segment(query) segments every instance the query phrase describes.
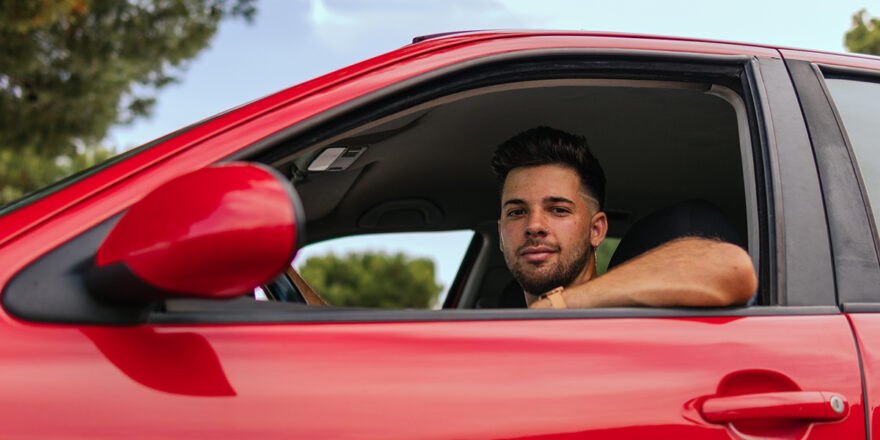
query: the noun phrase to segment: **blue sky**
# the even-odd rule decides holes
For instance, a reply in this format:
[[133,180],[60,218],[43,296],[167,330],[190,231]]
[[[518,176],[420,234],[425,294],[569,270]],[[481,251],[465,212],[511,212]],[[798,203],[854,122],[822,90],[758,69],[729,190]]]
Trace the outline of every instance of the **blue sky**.
[[258,13],[251,25],[239,20],[223,22],[210,47],[193,60],[179,83],[163,89],[152,117],[112,130],[108,142],[121,149],[139,145],[185,125],[246,102],[407,44],[415,36],[456,30],[487,29],[579,29],[715,39],[841,52],[843,35],[849,27],[852,13],[867,6],[864,1],[843,0],[834,2],[743,0],[735,2],[670,0],[662,1],[631,0],[623,2],[558,0],[453,0],[433,1],[375,0],[257,0]]
[[[852,13],[871,5],[864,1],[792,1],[742,0],[738,1],[634,0],[617,2],[590,0],[454,0],[432,1],[393,0],[258,0],[255,20],[249,24],[240,20],[223,22],[210,47],[198,55],[181,76],[182,81],[162,89],[152,116],[112,130],[106,142],[121,150],[139,145],[186,125],[238,105],[407,44],[416,36],[458,30],[493,29],[562,29],[604,31],[701,38],[774,45],[837,52],[843,52],[843,35],[850,26]],[[341,254],[347,249],[370,249],[438,256],[439,280],[446,286],[453,277],[470,234],[454,234],[441,236],[376,237],[352,241],[348,244],[330,243],[323,250],[309,249],[296,260],[329,249]],[[880,14],[879,8],[868,13]]]

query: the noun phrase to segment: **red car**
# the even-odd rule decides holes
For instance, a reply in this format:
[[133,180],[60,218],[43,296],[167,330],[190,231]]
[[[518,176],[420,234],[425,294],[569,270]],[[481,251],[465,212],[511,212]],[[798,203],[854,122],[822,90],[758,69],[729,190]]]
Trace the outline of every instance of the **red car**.
[[[379,438],[383,439],[618,438],[866,438],[880,434],[880,268],[876,219],[880,218],[880,59],[686,39],[565,32],[474,32],[416,39],[411,45],[280,92],[166,136],[3,209],[0,219],[0,373],[2,436],[56,438]],[[657,215],[694,200],[716,207],[752,257],[760,282],[753,306],[697,309],[622,308],[536,311],[516,308],[507,293],[512,280],[497,246],[498,188],[488,163],[494,147],[517,132],[542,124],[586,136],[607,173],[610,235],[624,240]],[[474,235],[440,311],[306,306],[288,267],[298,247],[331,238],[370,233],[470,230]],[[272,302],[246,295],[260,284]]]

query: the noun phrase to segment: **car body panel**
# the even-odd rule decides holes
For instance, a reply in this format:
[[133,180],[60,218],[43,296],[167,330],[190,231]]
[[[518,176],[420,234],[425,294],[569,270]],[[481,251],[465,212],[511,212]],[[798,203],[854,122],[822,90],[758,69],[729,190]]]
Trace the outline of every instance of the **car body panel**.
[[[374,322],[86,326],[26,322],[0,310],[0,379],[5,397],[0,400],[5,435],[13,437],[142,438],[170,437],[211,438],[558,438],[591,437],[732,438],[741,427],[709,423],[699,414],[701,400],[729,388],[744,393],[804,390],[837,393],[849,402],[849,413],[839,422],[765,422],[743,428],[755,437],[782,434],[791,438],[854,438],[867,436],[859,357],[849,320],[844,314],[750,316],[747,309],[738,317],[713,317],[713,310],[685,312],[678,318],[616,317],[584,320],[574,310],[567,319],[536,313],[535,319]],[[586,50],[596,54],[731,55],[779,61],[781,51],[770,47],[657,37],[557,32],[475,32],[422,41],[288,89],[210,119],[0,218],[0,286],[5,286],[24,266],[130,206],[150,190],[180,175],[219,162],[273,136],[283,136],[292,125],[326,119],[333,111],[355,107],[364,98],[446,68],[491,56],[552,50]],[[779,162],[768,190],[787,203],[789,219],[772,218],[780,234],[790,225],[815,225],[824,205],[799,206],[818,199],[817,174],[806,147],[809,143],[791,84],[782,89],[774,86],[789,80],[779,62],[766,71],[767,89],[757,94],[769,115],[772,157]],[[849,316],[857,326],[866,375],[876,377],[880,326],[871,316]],[[854,67],[874,66],[872,62],[783,49],[782,54]],[[831,258],[822,247],[799,271],[831,273]],[[830,276],[821,284],[802,278],[787,286],[813,285],[830,297],[834,288]],[[795,305],[804,293],[792,288],[785,298]],[[868,379],[868,396],[876,395],[876,380]],[[789,231],[789,240],[804,238],[804,231]],[[868,400],[872,418],[877,404]]]
[[551,438],[598,437],[729,438],[724,425],[708,423],[699,415],[699,399],[713,395],[724,378],[740,374],[760,388],[762,374],[783,376],[805,391],[832,391],[845,397],[852,410],[842,422],[812,424],[810,438],[853,438],[865,435],[857,353],[844,315],[822,316],[553,320],[349,324],[315,324],[34,328],[30,325],[3,325],[0,349],[6,356],[0,371],[4,394],[23,397],[4,407],[6,435],[149,438],[185,433],[192,438],[229,438],[242,436],[324,438]]
[[865,392],[867,405],[866,412],[871,438],[880,438],[880,314],[874,313],[853,313],[848,315],[853,327],[860,352],[865,383]]

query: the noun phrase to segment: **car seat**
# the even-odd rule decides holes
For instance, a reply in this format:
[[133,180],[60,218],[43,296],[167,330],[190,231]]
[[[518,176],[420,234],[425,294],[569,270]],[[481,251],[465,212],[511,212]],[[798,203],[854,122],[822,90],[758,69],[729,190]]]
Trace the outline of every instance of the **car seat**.
[[631,226],[619,243],[609,263],[609,269],[660,245],[677,238],[688,237],[701,237],[719,240],[743,246],[738,233],[721,210],[710,202],[695,199],[682,202],[655,212],[642,218]]

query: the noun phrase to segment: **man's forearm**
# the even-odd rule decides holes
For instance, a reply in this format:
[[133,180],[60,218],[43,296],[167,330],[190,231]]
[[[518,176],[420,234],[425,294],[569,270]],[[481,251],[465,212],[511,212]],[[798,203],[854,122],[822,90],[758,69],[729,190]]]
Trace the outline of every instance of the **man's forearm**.
[[[561,294],[568,308],[645,306],[658,307],[707,307],[746,304],[757,288],[757,279],[748,253],[737,245],[701,238],[683,238],[672,241],[647,252],[584,284],[568,287]],[[546,308],[551,306],[549,301],[545,299],[532,303],[532,308]]]

